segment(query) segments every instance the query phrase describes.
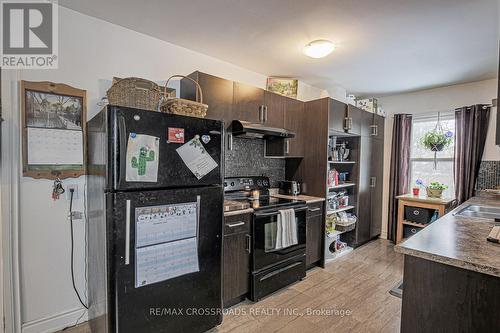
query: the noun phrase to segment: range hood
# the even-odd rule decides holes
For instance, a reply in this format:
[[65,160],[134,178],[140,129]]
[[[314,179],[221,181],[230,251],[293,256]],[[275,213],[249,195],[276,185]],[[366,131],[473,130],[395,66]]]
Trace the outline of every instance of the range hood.
[[241,120],[233,120],[230,127],[233,136],[236,136],[245,138],[256,139],[279,138],[291,138],[295,137],[295,133],[286,129],[282,128],[269,127],[263,124],[258,123],[254,123]]

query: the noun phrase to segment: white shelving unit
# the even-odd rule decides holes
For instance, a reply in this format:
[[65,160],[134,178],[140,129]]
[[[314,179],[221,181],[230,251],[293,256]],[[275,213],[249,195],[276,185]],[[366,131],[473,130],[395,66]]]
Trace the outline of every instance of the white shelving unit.
[[[359,144],[360,138],[353,136],[346,136],[338,135],[337,142],[342,141],[346,141],[350,150],[350,155],[348,160],[342,161],[327,160],[328,170],[336,169],[339,172],[344,172],[348,174],[345,182],[334,186],[327,186],[327,198],[329,193],[345,191],[347,196],[349,196],[349,205],[338,209],[327,209],[326,215],[333,214],[346,211],[351,212],[357,215],[357,200],[358,192],[357,183],[359,180]],[[333,261],[350,253],[353,249],[351,242],[352,237],[351,234],[356,229],[347,231],[335,231],[329,234],[325,232],[324,245],[325,243],[324,252],[325,263]],[[339,252],[330,250],[330,247],[335,248],[334,244],[338,239],[347,242],[348,246]],[[335,136],[330,134],[330,137]]]

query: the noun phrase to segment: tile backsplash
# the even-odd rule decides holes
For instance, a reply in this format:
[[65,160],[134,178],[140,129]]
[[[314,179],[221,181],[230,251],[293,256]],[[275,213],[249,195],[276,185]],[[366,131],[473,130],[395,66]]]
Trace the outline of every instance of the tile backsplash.
[[480,167],[476,184],[476,190],[491,189],[497,188],[500,184],[500,161],[482,161]]
[[234,137],[233,140],[233,149],[229,151],[226,147],[225,156],[225,177],[244,176],[261,176],[263,175],[269,177],[272,186],[277,186],[277,181],[280,180],[285,179],[285,160],[277,158],[264,158],[264,140],[260,139],[246,139]]

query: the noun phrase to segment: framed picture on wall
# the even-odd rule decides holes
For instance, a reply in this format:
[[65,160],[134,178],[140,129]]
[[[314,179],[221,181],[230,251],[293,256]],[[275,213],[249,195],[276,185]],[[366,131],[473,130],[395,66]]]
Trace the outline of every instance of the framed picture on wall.
[[23,159],[23,176],[37,178],[44,178],[49,179],[77,177],[85,174],[86,148],[86,91],[63,84],[48,82],[37,82],[21,81],[21,105],[23,129],[22,143]]
[[267,90],[287,97],[293,98],[297,98],[298,86],[298,80],[289,78],[269,77],[267,80]]

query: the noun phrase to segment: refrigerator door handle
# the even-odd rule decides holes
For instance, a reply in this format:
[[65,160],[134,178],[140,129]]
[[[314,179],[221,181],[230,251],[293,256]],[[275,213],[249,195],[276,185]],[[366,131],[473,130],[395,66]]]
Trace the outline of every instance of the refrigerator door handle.
[[[126,149],[127,143],[126,132],[127,132],[125,119],[122,115],[117,116],[118,120],[118,134],[119,136],[117,141],[119,146],[117,150],[121,159],[126,156]],[[122,175],[126,174],[124,170],[126,163],[121,163],[121,160],[118,167],[115,164],[115,168],[120,168],[118,170],[114,170],[116,177],[116,182],[115,187],[120,183]]]
[[128,265],[130,260],[130,218],[131,202],[130,200],[126,200],[126,222],[125,229],[126,227],[125,242],[125,265]]
[[199,245],[199,234],[200,222],[199,220],[200,216],[201,200],[201,196],[199,195],[197,195],[196,199],[197,203],[197,207],[196,224],[196,230],[197,248]]

